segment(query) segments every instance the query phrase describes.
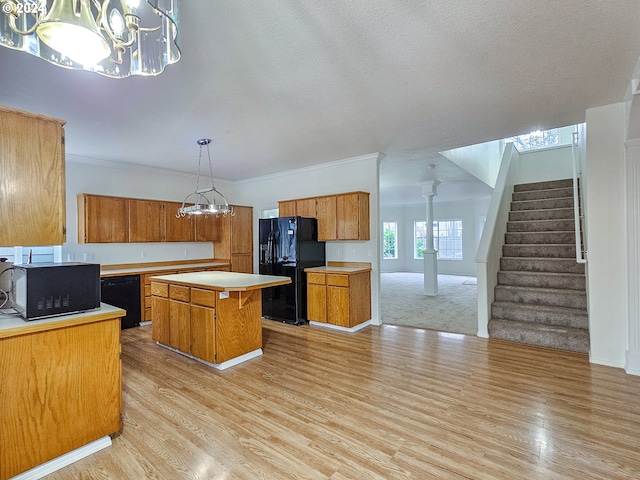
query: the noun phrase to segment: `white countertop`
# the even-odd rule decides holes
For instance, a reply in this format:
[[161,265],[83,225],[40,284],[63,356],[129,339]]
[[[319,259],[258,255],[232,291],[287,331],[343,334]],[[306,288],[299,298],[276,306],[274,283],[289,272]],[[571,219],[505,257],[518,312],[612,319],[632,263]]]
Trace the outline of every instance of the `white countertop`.
[[258,289],[287,284],[291,283],[291,279],[288,277],[230,272],[194,272],[192,273],[186,273],[154,276],[150,280],[165,283],[176,284],[197,287],[217,291],[245,291]]
[[317,267],[313,267],[305,268],[304,271],[308,273],[310,272],[325,273],[351,274],[372,271],[371,267],[366,267],[356,266],[352,267],[346,266],[321,266]]
[[128,275],[149,273],[167,271],[174,271],[184,269],[200,268],[223,267],[229,266],[230,262],[214,261],[213,262],[201,263],[188,263],[176,265],[137,267],[117,269],[101,269],[100,273],[101,277]]
[[60,328],[71,325],[103,320],[108,318],[121,317],[126,314],[125,310],[101,302],[101,307],[97,309],[78,313],[60,315],[43,319],[27,321],[17,314],[6,313],[12,310],[0,310],[0,338],[17,334],[27,333],[37,331],[42,331],[55,328]]

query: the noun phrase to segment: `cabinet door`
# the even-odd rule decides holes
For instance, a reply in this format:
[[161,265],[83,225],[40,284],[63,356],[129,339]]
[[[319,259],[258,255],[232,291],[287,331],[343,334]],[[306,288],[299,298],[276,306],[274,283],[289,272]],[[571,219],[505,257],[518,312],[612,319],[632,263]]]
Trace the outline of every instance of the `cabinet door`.
[[328,196],[326,197],[319,197],[317,200],[318,237],[318,241],[336,240],[337,236],[336,223],[336,196]]
[[214,309],[191,304],[190,324],[191,340],[191,354],[210,363],[215,363],[216,359],[215,342],[216,339]]
[[346,327],[350,327],[349,310],[349,287],[327,286],[327,322],[336,325]]
[[313,284],[308,283],[307,286],[307,312],[308,320],[325,323],[327,322],[327,288],[325,285]]
[[177,211],[183,204],[175,202],[164,202],[165,234],[165,241],[170,242],[190,242],[194,241],[195,233],[194,223],[195,221],[193,217],[189,218],[188,216],[176,218]]
[[231,270],[229,270],[233,272],[246,273],[253,273],[253,254],[235,254],[231,256]]
[[163,203],[158,201],[133,199],[129,199],[129,223],[128,227],[129,233],[129,242],[160,242],[163,238]]
[[292,216],[296,216],[296,203],[295,199],[290,201],[279,201],[278,204],[279,213],[277,214],[281,217]]
[[23,112],[15,112],[9,109],[0,108],[0,161],[2,165],[0,176],[0,226],[0,246],[24,245],[28,246],[51,245],[62,245],[66,240],[65,174],[64,167],[63,122]]
[[164,298],[156,296],[152,296],[151,299],[151,307],[153,314],[154,320],[152,324],[152,339],[157,342],[167,345],[170,345],[170,324],[169,319],[170,311],[168,298]]
[[128,242],[128,199],[118,197],[114,197],[87,195],[80,195],[78,198],[78,219],[83,223],[79,225],[78,234],[78,243],[123,243]]
[[253,207],[243,207],[239,206],[234,208],[234,215],[230,217],[231,227],[231,255],[236,254],[252,254],[253,248]]
[[358,193],[346,194],[336,196],[337,239],[344,240],[355,240],[359,239],[359,196]]
[[317,218],[317,202],[316,198],[309,198],[305,199],[296,200],[296,215],[298,216],[310,218]]
[[211,215],[199,215],[195,217],[195,241],[200,242],[210,241],[214,241],[214,228],[215,216]]
[[169,330],[170,346],[186,353],[190,353],[190,343],[191,339],[190,326],[190,304],[176,301],[169,301],[170,325]]

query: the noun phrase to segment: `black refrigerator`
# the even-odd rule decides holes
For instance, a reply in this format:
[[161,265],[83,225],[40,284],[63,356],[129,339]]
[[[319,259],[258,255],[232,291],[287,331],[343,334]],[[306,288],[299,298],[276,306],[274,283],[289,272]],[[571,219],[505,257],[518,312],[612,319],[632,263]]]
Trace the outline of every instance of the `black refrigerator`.
[[307,293],[305,268],[325,265],[325,243],[317,241],[317,219],[296,216],[265,219],[259,219],[259,274],[286,276],[292,279],[290,284],[263,289],[262,303],[263,317],[297,325],[307,323]]

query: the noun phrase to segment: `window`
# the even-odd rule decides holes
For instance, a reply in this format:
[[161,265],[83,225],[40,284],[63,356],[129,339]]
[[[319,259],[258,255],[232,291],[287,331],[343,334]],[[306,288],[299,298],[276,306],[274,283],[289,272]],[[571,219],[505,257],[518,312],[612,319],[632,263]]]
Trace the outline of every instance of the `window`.
[[556,129],[541,131],[539,130],[526,134],[508,138],[507,141],[512,141],[518,150],[529,150],[556,146],[560,144],[560,129],[556,128]]
[[[463,260],[462,245],[462,220],[442,220],[433,222],[434,249],[438,252],[437,259],[448,259]],[[418,221],[414,223],[414,259],[419,259],[424,258],[424,251],[426,244],[426,226],[427,222],[423,221]]]
[[398,259],[397,244],[397,222],[383,222],[383,259]]
[[463,260],[462,243],[462,220],[445,220],[434,222],[434,247],[438,252],[438,259],[446,259]]

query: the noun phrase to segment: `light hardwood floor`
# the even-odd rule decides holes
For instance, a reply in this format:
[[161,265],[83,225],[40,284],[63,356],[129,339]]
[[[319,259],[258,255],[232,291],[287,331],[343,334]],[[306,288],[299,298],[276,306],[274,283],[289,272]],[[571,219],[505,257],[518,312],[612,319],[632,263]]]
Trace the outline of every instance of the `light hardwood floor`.
[[310,479],[640,479],[640,378],[626,375],[621,369],[590,365],[585,355],[403,327],[370,327],[353,334],[306,326],[292,326],[264,320],[264,356],[220,372],[152,344],[149,326],[122,331],[124,430],[112,446],[47,477],[51,479],[276,479],[287,478]]

